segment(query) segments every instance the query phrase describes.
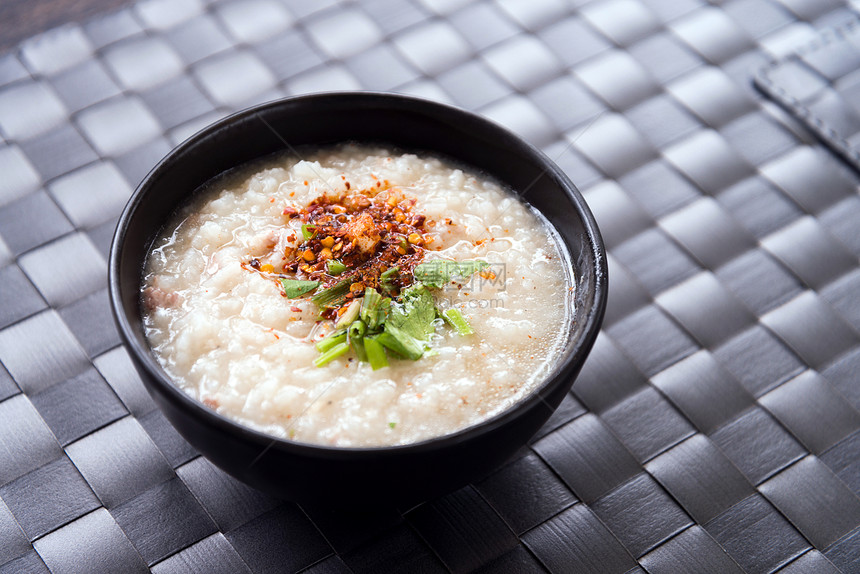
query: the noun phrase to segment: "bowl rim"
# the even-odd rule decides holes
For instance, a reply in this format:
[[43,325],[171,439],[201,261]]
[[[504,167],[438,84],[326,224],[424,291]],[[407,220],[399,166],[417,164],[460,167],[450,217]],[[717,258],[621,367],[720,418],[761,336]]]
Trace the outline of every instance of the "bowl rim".
[[[271,449],[313,458],[342,459],[363,459],[369,456],[393,456],[446,449],[493,432],[544,400],[544,396],[578,371],[594,344],[604,317],[608,294],[608,270],[604,244],[596,222],[582,195],[570,179],[544,152],[503,126],[485,117],[455,106],[419,97],[382,92],[362,91],[339,91],[314,93],[280,98],[243,109],[212,122],[177,145],[154,166],[136,187],[118,219],[110,247],[108,273],[109,295],[112,313],[123,343],[132,356],[132,361],[143,366],[163,395],[187,413],[220,430],[260,444],[264,453]],[[534,389],[501,412],[454,432],[404,444],[391,445],[346,447],[302,442],[279,437],[257,430],[205,406],[177,386],[156,360],[149,346],[139,344],[136,331],[124,310],[120,277],[123,246],[129,225],[148,192],[164,171],[180,160],[184,154],[216,134],[263,112],[287,106],[339,100],[345,102],[351,100],[391,107],[395,113],[417,109],[428,115],[447,114],[500,137],[517,155],[526,156],[554,181],[567,196],[582,223],[585,239],[582,247],[591,251],[595,262],[592,303],[587,310],[580,336],[570,341],[565,358],[553,367]],[[154,393],[147,381],[143,380],[148,392]],[[520,192],[520,200],[528,202]],[[557,409],[547,406],[551,413]]]

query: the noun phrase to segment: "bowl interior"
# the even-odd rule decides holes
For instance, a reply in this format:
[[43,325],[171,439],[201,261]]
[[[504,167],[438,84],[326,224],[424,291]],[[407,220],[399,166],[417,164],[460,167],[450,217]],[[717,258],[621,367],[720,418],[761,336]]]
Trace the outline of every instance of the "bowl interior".
[[177,147],[142,181],[121,217],[110,255],[110,297],[120,332],[151,390],[171,394],[170,399],[216,426],[277,451],[329,451],[326,456],[353,456],[334,451],[391,451],[407,449],[419,451],[464,441],[464,435],[489,431],[505,421],[492,420],[449,436],[407,446],[370,449],[340,449],[276,440],[231,422],[198,404],[172,384],[151,353],[143,332],[139,292],[144,262],[153,241],[175,210],[199,187],[216,176],[243,163],[292,148],[341,143],[347,141],[388,144],[404,150],[442,155],[485,173],[517,192],[524,200],[538,209],[558,232],[569,253],[576,280],[576,311],[567,343],[554,372],[534,393],[495,419],[516,416],[516,410],[533,407],[556,387],[569,386],[595,340],[604,311],[606,295],[606,262],[598,229],[581,196],[566,176],[540,152],[498,125],[462,110],[414,98],[372,93],[339,93],[284,99],[240,112],[210,126]]

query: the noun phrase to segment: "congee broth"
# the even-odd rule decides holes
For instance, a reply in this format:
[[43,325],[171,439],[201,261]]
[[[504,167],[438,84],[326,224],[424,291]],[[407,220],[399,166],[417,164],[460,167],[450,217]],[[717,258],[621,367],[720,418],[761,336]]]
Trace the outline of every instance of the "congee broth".
[[243,424],[278,437],[309,443],[350,447],[406,444],[454,432],[501,412],[534,389],[549,373],[561,352],[569,332],[574,296],[567,257],[551,226],[537,212],[489,178],[440,158],[354,144],[269,157],[210,181],[176,215],[152,245],[141,290],[146,336],[159,362],[181,389],[211,408]]

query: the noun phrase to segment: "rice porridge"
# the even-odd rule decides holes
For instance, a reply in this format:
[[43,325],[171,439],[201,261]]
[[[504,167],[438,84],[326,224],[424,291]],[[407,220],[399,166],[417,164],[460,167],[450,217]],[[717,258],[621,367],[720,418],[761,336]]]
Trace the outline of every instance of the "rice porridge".
[[351,447],[405,444],[457,431],[494,415],[528,394],[550,372],[562,349],[573,315],[573,283],[566,257],[554,232],[538,213],[497,184],[441,159],[352,144],[312,151],[302,159],[285,154],[243,167],[206,184],[164,229],[148,257],[141,294],[147,338],[157,358],[179,387],[211,408],[243,424],[278,437],[309,443]]

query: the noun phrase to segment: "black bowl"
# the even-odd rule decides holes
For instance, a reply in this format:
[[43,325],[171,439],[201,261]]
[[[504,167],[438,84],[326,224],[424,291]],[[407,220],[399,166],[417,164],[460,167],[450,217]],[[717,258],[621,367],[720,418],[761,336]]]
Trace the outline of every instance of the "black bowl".
[[[368,93],[338,93],[287,98],[248,109],[216,122],[178,146],[142,180],[120,218],[110,253],[109,285],[112,308],[120,333],[144,382],[155,401],[182,436],[212,462],[240,480],[276,496],[300,502],[347,505],[387,502],[403,505],[417,502],[452,490],[489,473],[525,444],[549,417],[570,388],[596,338],[603,317],[607,292],[607,272],[604,248],[597,226],[581,195],[563,172],[537,149],[492,122],[459,109],[411,97]],[[249,429],[205,407],[176,387],[155,359],[144,336],[141,317],[140,290],[144,262],[152,242],[176,208],[205,182],[231,168],[292,146],[323,145],[346,141],[385,142],[399,148],[445,156],[489,175],[518,192],[553,224],[567,247],[576,281],[576,312],[567,343],[554,370],[534,392],[508,410],[484,422],[455,433],[409,445],[373,448],[338,448],[291,442]]]

